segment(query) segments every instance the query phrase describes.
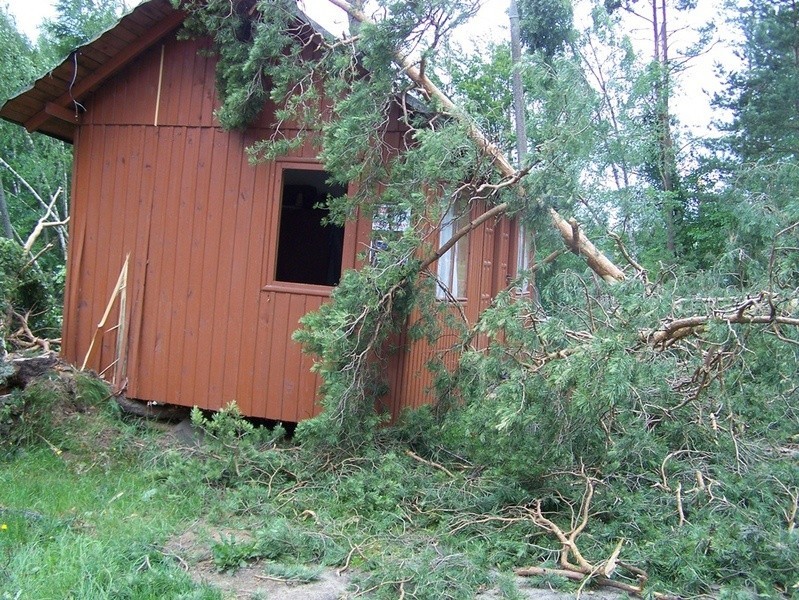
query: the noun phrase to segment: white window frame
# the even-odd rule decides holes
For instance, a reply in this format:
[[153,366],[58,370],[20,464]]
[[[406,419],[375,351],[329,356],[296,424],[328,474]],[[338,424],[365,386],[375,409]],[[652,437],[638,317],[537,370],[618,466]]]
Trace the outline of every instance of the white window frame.
[[[436,299],[441,300],[448,300],[453,298],[457,300],[465,300],[467,296],[468,270],[468,238],[461,238],[443,255],[438,259],[437,268],[438,283],[436,287]],[[458,212],[458,203],[453,203],[449,207],[442,221],[439,233],[439,248],[451,240],[458,228],[457,224],[459,219],[462,215]],[[458,265],[464,258],[467,262],[466,277],[460,278]],[[465,251],[466,257],[462,256]]]

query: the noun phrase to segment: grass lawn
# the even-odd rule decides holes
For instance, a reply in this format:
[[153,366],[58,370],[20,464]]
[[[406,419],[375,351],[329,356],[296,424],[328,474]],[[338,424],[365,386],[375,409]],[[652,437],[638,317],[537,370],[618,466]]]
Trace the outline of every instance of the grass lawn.
[[49,440],[21,450],[0,464],[0,597],[4,599],[35,599],[42,600],[124,598],[220,598],[218,592],[198,588],[176,562],[161,554],[160,549],[167,538],[202,513],[201,498],[189,489],[182,493],[168,491],[153,469],[147,468],[145,443],[155,443],[154,433],[122,423],[110,410],[93,408],[88,412],[69,415],[54,432],[61,442],[57,445]]
[[[192,421],[205,434],[202,443],[180,443],[160,426],[123,417],[102,391],[79,381],[77,394],[59,400],[52,386],[26,391],[25,409],[11,421],[1,418],[0,471],[0,600],[289,598],[279,594],[306,582],[328,582],[345,572],[350,598],[425,600],[485,598],[524,599],[527,584],[575,592],[581,583],[548,573],[522,581],[513,574],[518,567],[556,567],[561,545],[553,531],[575,528],[577,509],[587,501],[585,528],[574,539],[584,557],[596,566],[616,555],[630,573],[650,573],[646,589],[693,596],[711,593],[725,598],[752,597],[756,590],[770,597],[787,597],[796,589],[799,564],[794,523],[797,492],[795,460],[791,455],[765,455],[741,473],[726,474],[682,495],[685,522],[680,523],[673,490],[613,476],[603,481],[566,473],[559,488],[526,489],[512,479],[444,453],[423,457],[412,451],[400,428],[383,430],[372,446],[350,454],[335,455],[285,442],[282,430],[254,427],[232,407],[207,418],[196,411]],[[266,581],[282,592],[246,592],[245,580],[261,591]],[[636,586],[641,582],[615,572],[612,578]],[[533,506],[541,507],[548,520],[536,522]]]

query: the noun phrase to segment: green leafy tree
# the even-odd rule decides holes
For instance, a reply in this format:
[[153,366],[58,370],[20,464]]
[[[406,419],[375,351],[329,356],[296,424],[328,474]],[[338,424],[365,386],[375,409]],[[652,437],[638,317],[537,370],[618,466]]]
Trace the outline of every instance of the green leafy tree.
[[[672,108],[672,98],[678,93],[683,70],[708,44],[714,29],[712,24],[692,27],[693,43],[678,46],[672,36],[676,12],[691,14],[693,2],[639,1],[596,3],[592,15],[592,24],[573,46],[580,59],[587,77],[600,96],[595,117],[599,143],[589,172],[595,204],[592,211],[597,220],[606,222],[644,266],[652,268],[662,264],[692,269],[703,268],[714,264],[726,240],[725,215],[700,156],[701,142],[681,134],[678,119]],[[643,22],[651,33],[641,51],[641,39],[634,43],[627,34],[632,23]]]
[[[659,206],[660,224],[657,228],[663,231],[663,242],[666,252],[657,257],[670,263],[692,261],[699,252],[688,231],[699,217],[698,191],[692,188],[688,165],[692,162],[675,130],[676,118],[671,105],[680,73],[691,60],[708,45],[713,29],[711,25],[696,27],[698,42],[676,54],[673,39],[675,12],[689,12],[695,8],[695,2],[659,0],[604,1],[605,12],[610,15],[626,14],[626,18],[644,22],[651,32],[650,41],[651,51],[643,69],[628,70],[635,80],[630,90],[631,120],[640,136],[636,152],[627,154],[625,161],[635,154],[635,170],[648,184],[645,194]],[[606,27],[614,20],[608,21],[601,16],[602,8],[598,7],[593,16]],[[618,112],[613,127],[618,130]],[[634,166],[628,162],[627,167]]]
[[45,20],[42,26],[43,34],[40,43],[43,51],[55,62],[60,60],[75,49],[91,40],[115,23],[126,6],[125,0],[56,0],[54,5],[56,14],[55,18]]
[[508,153],[513,149],[514,138],[512,133],[511,54],[507,45],[491,43],[484,48],[466,55],[451,53],[442,58],[442,66],[449,76],[448,92],[478,123],[489,138]]
[[[12,56],[18,57],[15,61],[6,61],[0,69],[0,89],[5,90],[9,93],[22,87],[32,75],[35,69],[35,63],[33,59],[33,50],[28,40],[19,33],[13,20],[4,8],[0,7],[0,45]],[[1,224],[0,235],[10,239],[14,238],[14,231],[11,221],[11,214],[2,178],[0,178],[0,226]],[[0,126],[0,136],[6,140],[13,136],[14,129],[10,124],[3,122]],[[0,98],[3,102],[8,98],[4,97]],[[7,141],[5,147],[9,146]]]
[[521,35],[523,43],[532,51],[541,51],[545,57],[550,58],[561,52],[573,42],[576,36],[573,26],[573,12],[572,0],[519,0],[518,4],[519,8]]
[[[65,144],[38,134],[30,134],[16,125],[3,121],[0,126],[0,236],[8,238],[4,245],[5,260],[2,269],[0,330],[2,335],[18,328],[20,319],[25,319],[33,332],[48,337],[54,337],[59,327],[60,304],[67,247],[66,228],[62,225],[68,214],[69,175],[71,170],[71,152]],[[16,58],[0,65],[0,103],[31,82],[47,65],[40,52],[17,29],[13,20],[4,9],[0,9],[0,40],[7,52]],[[43,219],[52,222],[63,222],[60,226],[46,228],[35,234],[37,223]]]
[[[731,116],[719,126],[725,134],[717,148],[716,160],[710,165],[722,188],[724,201],[735,212],[724,262],[734,284],[746,287],[762,273],[768,273],[770,285],[793,286],[785,269],[796,269],[796,261],[777,260],[790,258],[797,239],[795,222],[799,221],[799,203],[796,199],[796,191],[799,187],[799,6],[794,2],[752,0],[740,4],[732,19],[742,34],[737,54],[741,59],[741,67],[726,74],[727,88],[715,98],[715,105]],[[783,264],[783,273],[774,268],[774,264]]]

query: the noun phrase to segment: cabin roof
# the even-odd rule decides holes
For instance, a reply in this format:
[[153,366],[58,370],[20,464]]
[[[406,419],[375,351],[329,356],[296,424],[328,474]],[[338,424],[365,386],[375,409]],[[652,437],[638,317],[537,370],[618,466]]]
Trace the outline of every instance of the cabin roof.
[[[180,26],[186,16],[185,12],[174,8],[168,0],[147,0],[126,14],[113,26],[91,41],[70,53],[60,64],[38,79],[29,87],[8,100],[0,109],[0,117],[23,126],[30,132],[37,131],[58,139],[72,143],[82,109],[80,101],[133,60]],[[298,17],[316,32],[327,37],[331,35],[300,11]]]
[[81,110],[80,101],[102,84],[106,79],[117,72],[154,44],[181,25],[185,17],[185,12],[174,9],[168,0],[147,0],[125,15],[113,26],[91,41],[70,53],[60,64],[38,79],[29,87],[7,101],[0,109],[0,117],[23,126],[30,132],[37,131],[68,142],[72,142]]

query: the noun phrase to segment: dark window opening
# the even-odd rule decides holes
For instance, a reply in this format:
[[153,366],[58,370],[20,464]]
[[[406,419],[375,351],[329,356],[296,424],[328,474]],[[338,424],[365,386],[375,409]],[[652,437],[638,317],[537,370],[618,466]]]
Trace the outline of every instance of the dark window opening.
[[316,170],[284,169],[276,272],[275,278],[278,281],[333,286],[339,283],[343,251],[344,229],[335,225],[322,223],[328,214],[328,210],[319,206],[325,204],[328,196],[338,197],[346,194],[346,187],[327,184],[328,173]]

